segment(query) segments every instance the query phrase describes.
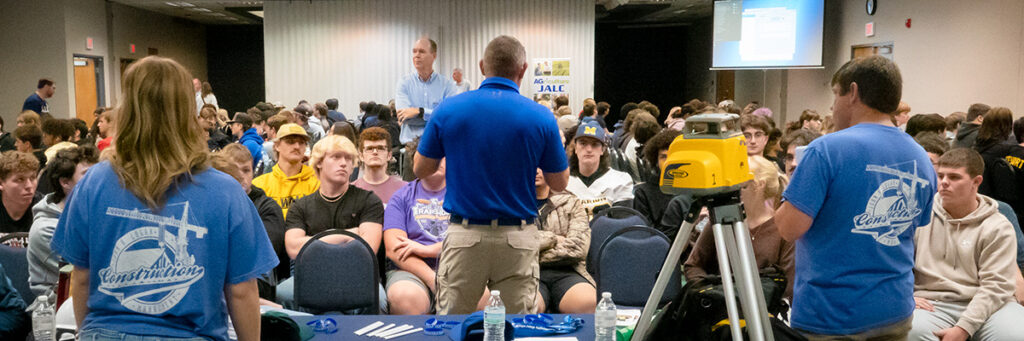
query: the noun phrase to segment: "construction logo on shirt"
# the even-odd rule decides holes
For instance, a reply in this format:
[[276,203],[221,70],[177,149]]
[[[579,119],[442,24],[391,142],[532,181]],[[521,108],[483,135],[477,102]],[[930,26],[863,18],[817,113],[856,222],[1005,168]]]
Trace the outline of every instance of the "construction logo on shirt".
[[[154,214],[136,209],[130,210],[111,207],[107,208],[106,215],[126,219],[141,221],[153,225],[139,227],[121,236],[116,242],[109,265],[98,272],[100,278],[99,291],[114,297],[127,309],[144,314],[160,314],[169,310],[179,303],[189,291],[189,287],[205,275],[205,267],[195,264],[195,257],[188,252],[188,239],[191,235],[201,240],[207,232],[207,228],[193,225],[189,221],[189,202],[169,205],[162,210],[167,216]],[[174,211],[180,211],[180,218],[175,217]]]
[[904,163],[882,166],[868,164],[865,171],[879,173],[892,178],[881,182],[866,204],[864,213],[857,215],[853,218],[854,228],[850,232],[868,235],[874,238],[878,243],[888,246],[900,246],[899,236],[910,227],[923,210],[918,205],[917,191],[918,187],[925,188],[930,184],[928,180],[917,176],[917,161],[909,161]]

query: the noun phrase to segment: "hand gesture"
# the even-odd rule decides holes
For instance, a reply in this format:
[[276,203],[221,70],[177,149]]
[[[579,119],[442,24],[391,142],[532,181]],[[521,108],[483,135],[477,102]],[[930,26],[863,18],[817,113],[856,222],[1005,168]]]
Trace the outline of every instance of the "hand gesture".
[[411,240],[404,236],[398,236],[399,243],[395,246],[395,253],[398,257],[400,261],[404,261],[410,256],[414,255],[422,258],[426,250],[425,246],[415,241]]
[[923,298],[918,297],[914,297],[915,304],[915,308],[925,310],[930,312],[934,312],[934,306],[927,300]]

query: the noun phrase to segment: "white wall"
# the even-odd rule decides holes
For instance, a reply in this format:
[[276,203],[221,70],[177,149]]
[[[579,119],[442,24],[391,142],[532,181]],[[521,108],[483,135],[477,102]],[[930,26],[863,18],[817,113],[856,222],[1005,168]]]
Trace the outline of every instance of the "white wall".
[[[413,42],[426,33],[439,44],[435,70],[449,78],[454,67],[462,67],[465,77],[476,87],[484,79],[477,66],[486,45],[492,38],[502,34],[515,36],[525,45],[528,58],[571,58],[571,104],[593,95],[594,55],[594,3],[587,0],[548,1],[544,0],[500,1],[448,0],[354,0],[333,2],[264,2],[264,28],[267,92],[267,101],[281,101],[289,108],[303,98],[316,103],[332,97],[340,99],[341,111],[350,116],[358,113],[358,102],[369,100],[385,103],[394,96],[396,82],[404,75],[413,72],[411,49]],[[529,87],[532,77],[529,71],[521,89]]]
[[[113,58],[108,64],[111,68],[114,81],[108,89],[115,94],[111,97],[115,101],[120,92],[120,58],[140,59],[148,56],[148,48],[157,48],[159,56],[173,59],[184,66],[194,77],[205,81],[207,76],[206,31],[203,25],[190,21],[113,3],[110,6],[111,27],[113,39]],[[130,44],[136,44],[136,50],[134,54],[130,52]]]
[[68,94],[69,83],[73,83],[73,78],[68,78],[67,68],[70,62],[66,63],[65,50],[66,52],[63,2],[59,0],[41,0],[37,1],[3,1],[0,13],[0,20],[5,28],[0,36],[0,96],[0,114],[6,124],[4,131],[13,132],[16,116],[20,113],[24,100],[35,91],[38,79],[49,78],[56,82],[57,90],[54,97],[48,100],[51,112],[55,115],[62,113],[70,113],[75,110],[69,105]]
[[[112,70],[116,68],[116,62],[110,56],[110,50],[111,46],[107,26],[107,14],[105,0],[79,0],[77,1],[65,1],[64,13],[65,17],[64,25],[65,33],[66,57],[63,65],[67,65],[67,76],[69,81],[62,93],[68,95],[68,110],[55,113],[55,117],[75,117],[76,100],[75,93],[74,68],[69,66],[73,63],[73,54],[79,54],[103,58],[104,82],[105,91],[102,102],[109,106],[112,98],[109,90],[113,75]],[[89,50],[86,43],[87,38],[93,38],[93,49]]]
[[[832,100],[829,84],[832,74],[850,58],[852,45],[894,42],[894,58],[903,76],[903,100],[912,106],[913,114],[934,112],[945,115],[955,111],[966,111],[970,104],[977,102],[1008,107],[1019,117],[1024,111],[1024,23],[1024,1],[1014,0],[941,1],[919,0],[884,1],[874,16],[865,14],[863,1],[827,1],[824,61],[825,70],[788,71],[788,120],[795,120],[803,108],[813,108],[826,113]],[[866,22],[875,22],[875,36],[867,37],[863,34]],[[910,29],[904,26],[908,17],[912,24]]]

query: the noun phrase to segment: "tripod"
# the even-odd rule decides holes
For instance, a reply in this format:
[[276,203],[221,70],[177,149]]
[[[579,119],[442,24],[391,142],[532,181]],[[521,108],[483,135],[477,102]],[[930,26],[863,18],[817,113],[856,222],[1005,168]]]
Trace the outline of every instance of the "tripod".
[[683,261],[679,258],[687,245],[701,209],[707,206],[710,215],[728,315],[733,340],[743,340],[736,298],[738,292],[750,339],[756,341],[774,341],[763,292],[753,253],[749,232],[744,222],[745,215],[738,190],[699,197],[691,206],[669,251],[656,282],[639,319],[631,340],[636,341],[643,340],[655,323],[652,318],[673,272],[673,267],[679,267]]

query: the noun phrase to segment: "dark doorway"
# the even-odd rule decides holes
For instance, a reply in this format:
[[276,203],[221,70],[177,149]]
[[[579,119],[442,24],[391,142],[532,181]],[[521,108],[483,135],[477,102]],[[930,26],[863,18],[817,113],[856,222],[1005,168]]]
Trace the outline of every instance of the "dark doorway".
[[211,85],[220,107],[228,111],[232,118],[235,112],[243,112],[261,101],[265,101],[265,72],[263,34],[263,25],[212,25],[207,27],[207,57],[208,81]]

